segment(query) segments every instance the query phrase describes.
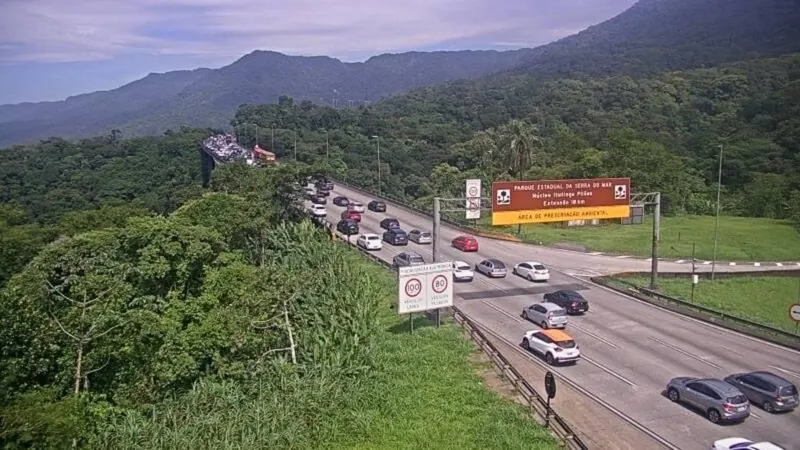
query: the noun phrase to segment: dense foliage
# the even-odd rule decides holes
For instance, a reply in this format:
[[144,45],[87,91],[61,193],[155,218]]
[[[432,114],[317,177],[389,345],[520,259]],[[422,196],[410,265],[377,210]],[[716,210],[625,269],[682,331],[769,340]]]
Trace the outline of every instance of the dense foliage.
[[184,205],[168,217],[141,216],[83,233],[81,215],[66,215],[63,222],[78,230],[73,236],[66,235],[45,247],[22,271],[14,275],[0,293],[3,314],[0,323],[0,441],[9,448],[32,445],[38,448],[62,447],[72,440],[92,448],[111,447],[121,429],[146,418],[154,406],[196,390],[195,395],[206,396],[232,388],[231,382],[247,383],[238,392],[259,388],[276,402],[287,401],[286,407],[266,412],[261,445],[290,445],[313,439],[318,427],[283,412],[331,410],[341,398],[329,394],[344,391],[349,381],[374,366],[371,341],[375,335],[377,303],[385,283],[352,261],[357,256],[328,240],[308,222],[285,223],[297,215],[286,207],[294,183],[308,174],[289,166],[254,171],[238,165],[221,168],[213,192]]
[[542,82],[526,75],[478,82],[461,82],[422,90],[355,111],[341,111],[283,99],[279,105],[242,106],[233,122],[245,142],[270,145],[274,131],[274,149],[282,158],[293,158],[295,132],[298,136],[297,159],[309,161],[327,158],[340,175],[371,188],[377,187],[377,146],[381,148],[382,191],[416,201],[429,209],[431,196],[463,197],[463,179],[481,177],[487,187],[495,179],[630,176],[636,191],[662,191],[668,213],[713,214],[719,153],[723,147],[723,214],[800,219],[800,121],[800,55],[790,55],[782,58],[751,61],[718,68],[665,74],[657,77],[639,79],[623,76],[588,80],[564,79]]

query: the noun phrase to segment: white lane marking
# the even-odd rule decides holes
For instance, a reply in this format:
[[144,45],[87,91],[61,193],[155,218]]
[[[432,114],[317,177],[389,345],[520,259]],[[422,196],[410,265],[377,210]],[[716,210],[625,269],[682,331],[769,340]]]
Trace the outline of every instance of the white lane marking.
[[731,262],[727,265],[731,266],[735,266],[738,264],[735,262]]
[[709,265],[713,262],[711,261],[705,261],[701,264],[705,265]]
[[750,416],[756,419],[761,419],[762,417],[758,414],[752,411],[752,406],[751,409]]
[[762,265],[761,264],[760,262],[756,262],[755,261],[754,266],[758,267]]
[[800,374],[797,373],[793,371],[776,366],[771,365],[770,368],[777,370],[786,374],[794,377],[800,379]]
[[620,347],[604,338],[572,323],[568,323],[567,326],[570,328],[574,328],[609,346],[618,350]]
[[698,356],[693,353],[659,339],[652,336],[648,336],[648,338],[658,343],[679,353],[696,360],[704,363],[721,371],[722,367],[714,363],[709,361],[704,357]]
[[510,313],[504,310],[503,310],[497,306],[492,304],[485,300],[481,300],[481,304],[482,303],[497,311],[506,316],[518,322],[519,323],[525,323],[525,322],[522,318],[517,317]]
[[651,262],[652,262],[652,258],[648,258],[644,261]]
[[639,386],[635,384],[635,383],[616,372],[594,360],[582,354],[581,355],[581,359],[582,359],[597,367],[606,372],[615,378],[627,384],[635,389]]
[[[507,294],[510,292],[493,283],[489,281],[485,278],[482,278],[486,276],[485,275],[478,273],[476,273],[476,277],[479,281],[484,283],[498,290]],[[477,277],[480,276],[481,278]]]
[[604,253],[600,252],[591,252],[588,254],[596,256],[598,255],[602,255]]
[[800,262],[798,262],[797,261],[796,266],[799,266],[800,268]]
[[626,255],[620,255],[615,257],[618,259],[624,259],[629,258],[632,256]]
[[680,259],[682,260],[679,260],[675,261],[675,263],[680,264],[684,263],[687,261]]
[[719,326],[675,312],[670,310],[639,299],[599,284],[591,282],[591,280],[583,280],[562,271],[561,273],[567,276],[574,278],[579,281],[584,281],[594,287],[604,290],[608,292],[650,307],[660,310],[673,316],[679,318],[694,322],[698,324],[724,333],[728,333],[750,341],[788,352],[800,355],[800,351],[776,344],[757,338],[723,327]]
[[774,264],[779,267],[783,267],[783,263],[777,262],[779,263]]

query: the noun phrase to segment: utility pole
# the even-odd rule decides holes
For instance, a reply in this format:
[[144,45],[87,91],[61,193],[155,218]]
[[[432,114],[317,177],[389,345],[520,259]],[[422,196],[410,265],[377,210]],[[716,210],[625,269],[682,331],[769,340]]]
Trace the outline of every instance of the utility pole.
[[718,178],[717,195],[716,214],[714,236],[713,252],[712,261],[711,280],[715,280],[715,271],[718,240],[718,231],[720,211],[721,186],[723,154],[723,145],[719,145],[719,159]]
[[381,193],[381,171],[380,150],[380,140],[379,136],[373,134],[372,138],[376,139],[378,168],[378,194],[380,197]]
[[655,291],[658,287],[658,258],[659,252],[660,230],[661,202],[661,192],[655,194],[655,200],[652,237],[651,262],[651,276],[650,289]]
[[432,242],[432,256],[433,262],[439,262],[439,247],[438,243],[440,231],[441,199],[438,197],[433,198],[433,219]]

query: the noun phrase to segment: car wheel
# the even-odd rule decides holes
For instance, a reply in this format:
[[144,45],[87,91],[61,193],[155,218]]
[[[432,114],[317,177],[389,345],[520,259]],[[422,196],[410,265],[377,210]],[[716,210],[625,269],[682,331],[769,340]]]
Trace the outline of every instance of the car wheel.
[[668,391],[668,397],[671,401],[676,402],[680,400],[679,394],[677,390],[671,387]]
[[518,273],[516,268],[512,269],[512,274],[517,275]]
[[524,338],[522,344],[524,349],[528,351],[530,351],[530,346],[529,342],[527,338]]
[[720,415],[718,411],[714,409],[710,409],[707,414],[709,420],[713,423],[719,423],[720,419],[721,419]]
[[548,365],[553,365],[555,361],[555,360],[552,354],[551,353],[547,353],[545,357],[545,360]]
[[529,282],[530,281],[533,282],[534,280],[533,281],[533,276],[529,274],[527,278]]
[[765,401],[765,402],[763,405],[763,410],[768,413],[773,413],[774,411],[773,405],[769,401]]
[[525,311],[524,309],[522,315],[523,319],[528,320],[529,320],[527,313],[526,309]]
[[548,325],[546,321],[542,321],[541,326],[542,329],[548,329]]

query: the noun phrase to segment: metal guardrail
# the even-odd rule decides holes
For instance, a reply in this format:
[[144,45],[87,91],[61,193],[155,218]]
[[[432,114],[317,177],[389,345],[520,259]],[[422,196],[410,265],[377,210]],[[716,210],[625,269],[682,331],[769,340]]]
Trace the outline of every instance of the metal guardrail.
[[[454,320],[467,332],[475,343],[489,358],[501,374],[509,381],[525,400],[531,413],[544,423],[548,416],[546,399],[536,391],[502,354],[485,336],[469,317],[454,305],[452,307]],[[578,437],[569,424],[551,408],[549,414],[550,429],[568,448],[578,450],[588,450],[588,446]],[[356,249],[363,256],[389,270],[395,272],[391,264],[349,242],[348,239],[338,234],[335,226],[325,218],[310,218],[315,223],[326,230],[331,237]]]
[[[591,281],[622,293],[633,296],[641,300],[661,306],[676,312],[731,329],[780,345],[800,350],[800,335],[789,332],[770,326],[748,320],[733,314],[729,314],[691,302],[685,299],[666,295],[618,278],[625,275],[637,275],[642,273],[630,272],[609,276],[591,277]],[[622,284],[625,288],[617,287],[614,283]]]

